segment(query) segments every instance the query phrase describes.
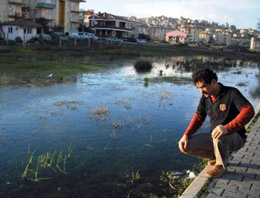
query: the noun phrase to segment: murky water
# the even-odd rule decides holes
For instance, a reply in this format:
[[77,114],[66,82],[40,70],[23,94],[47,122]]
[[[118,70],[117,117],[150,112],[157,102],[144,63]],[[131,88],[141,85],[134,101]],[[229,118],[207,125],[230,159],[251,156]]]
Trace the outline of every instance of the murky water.
[[[235,60],[218,59],[210,57],[172,57],[166,60],[153,60],[154,69],[150,73],[142,74],[137,74],[131,63],[100,73],[79,75],[77,83],[43,87],[27,88],[17,88],[7,87],[1,89],[0,102],[0,186],[1,190],[0,197],[128,197],[148,197],[149,193],[158,194],[163,194],[160,176],[162,171],[177,171],[192,170],[197,163],[197,159],[179,153],[177,143],[185,130],[196,109],[200,95],[189,79],[193,70],[199,65],[213,67],[218,71],[219,81],[227,85],[236,86],[255,106],[260,100],[252,97],[252,93],[256,90],[259,82],[256,76],[259,72],[257,63]],[[207,120],[199,131],[207,133],[209,124]],[[164,79],[174,76],[184,80],[173,81],[165,81]],[[147,87],[143,84],[145,77],[150,79]]]

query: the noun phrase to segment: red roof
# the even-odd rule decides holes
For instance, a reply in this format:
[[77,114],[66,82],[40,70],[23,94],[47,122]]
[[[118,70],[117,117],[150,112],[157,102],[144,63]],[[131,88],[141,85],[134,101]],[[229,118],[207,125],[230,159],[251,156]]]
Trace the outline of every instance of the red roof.
[[171,37],[180,37],[187,38],[187,34],[178,30],[176,30],[174,31],[168,32],[166,35],[166,36]]
[[35,23],[34,22],[22,19],[15,19],[17,20],[5,22],[0,25],[4,26],[2,25],[18,26],[22,26],[23,28],[23,26],[33,28],[42,28],[43,26],[39,24]]

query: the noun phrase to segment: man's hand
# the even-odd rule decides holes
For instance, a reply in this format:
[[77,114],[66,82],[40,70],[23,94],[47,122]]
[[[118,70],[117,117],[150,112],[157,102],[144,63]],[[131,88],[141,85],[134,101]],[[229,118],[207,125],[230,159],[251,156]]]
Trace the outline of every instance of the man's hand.
[[185,153],[186,151],[186,149],[188,141],[188,136],[186,135],[182,135],[184,136],[180,139],[179,144],[179,148],[182,153]]
[[228,134],[228,130],[222,125],[218,125],[212,132],[211,134],[213,139],[218,139],[223,135]]

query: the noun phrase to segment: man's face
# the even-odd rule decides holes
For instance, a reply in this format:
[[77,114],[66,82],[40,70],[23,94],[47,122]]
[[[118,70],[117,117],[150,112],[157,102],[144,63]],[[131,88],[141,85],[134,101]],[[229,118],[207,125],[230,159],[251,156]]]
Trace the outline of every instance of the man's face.
[[202,81],[198,81],[196,84],[196,86],[205,97],[208,97],[213,94],[213,89],[214,91],[212,83],[211,84],[207,84],[203,79]]

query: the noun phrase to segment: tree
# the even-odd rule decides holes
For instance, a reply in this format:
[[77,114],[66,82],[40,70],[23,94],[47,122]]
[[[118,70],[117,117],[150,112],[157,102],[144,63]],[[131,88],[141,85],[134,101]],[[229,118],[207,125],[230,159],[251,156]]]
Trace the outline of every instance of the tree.
[[260,30],[260,19],[258,19],[257,28],[258,29]]
[[49,29],[48,23],[50,22],[46,19],[42,17],[41,18],[37,18],[35,19],[35,23],[37,23],[43,26],[44,33],[48,33]]

